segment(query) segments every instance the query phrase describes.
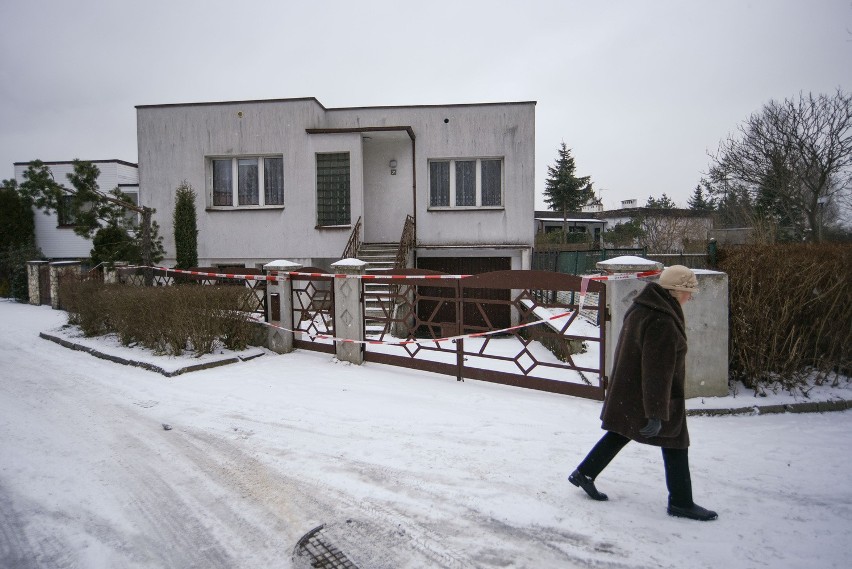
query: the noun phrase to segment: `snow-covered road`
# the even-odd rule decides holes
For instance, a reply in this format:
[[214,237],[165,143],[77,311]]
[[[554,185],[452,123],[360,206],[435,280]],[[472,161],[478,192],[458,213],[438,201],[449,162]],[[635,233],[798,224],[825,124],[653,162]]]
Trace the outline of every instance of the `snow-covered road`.
[[171,378],[107,362],[38,338],[38,333],[64,324],[63,312],[0,301],[0,568],[267,568],[307,566],[292,557],[294,544],[309,530],[323,523],[339,547],[362,569],[421,567],[727,567],[846,567],[852,555],[851,413],[690,418],[692,474],[697,502],[720,512],[719,521],[700,523],[665,516],[666,495],[659,450],[630,444],[599,479],[599,487],[610,495],[609,503],[592,502],[565,478],[599,436],[599,403],[379,365],[350,366],[318,353],[271,354],[246,362]]

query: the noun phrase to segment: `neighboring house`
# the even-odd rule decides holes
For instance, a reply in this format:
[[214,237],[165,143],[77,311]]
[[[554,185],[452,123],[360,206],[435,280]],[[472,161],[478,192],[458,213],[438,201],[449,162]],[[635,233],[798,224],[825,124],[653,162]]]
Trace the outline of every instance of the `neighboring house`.
[[[35,210],[35,224],[36,244],[47,258],[53,260],[75,260],[89,258],[92,247],[92,241],[74,233],[74,220],[62,215]],[[138,203],[139,187],[138,164],[115,160],[89,160],[101,170],[97,181],[100,192],[107,193],[118,187],[129,196],[134,203]],[[67,177],[73,170],[73,161],[54,161],[45,163],[51,170],[54,180],[69,189],[74,189]],[[19,185],[26,180],[23,176],[30,162],[15,162],[14,167],[15,178]]]
[[568,214],[568,218],[564,220],[558,212],[547,210],[535,211],[535,233],[544,233],[559,232],[563,230],[563,226],[567,226],[567,233],[579,233],[588,234],[590,242],[598,242],[607,222],[596,218],[594,214],[585,212],[572,212]]
[[[620,209],[604,211],[595,214],[596,218],[606,221],[608,230],[634,219],[639,219],[645,233],[641,245],[648,248],[649,253],[681,252],[690,248],[690,244],[700,243],[702,251],[709,237],[709,233],[713,228],[714,222],[712,213],[677,208],[665,209],[638,207],[623,207]],[[628,200],[622,204],[635,203],[635,200]]]
[[[645,234],[641,241],[634,242],[632,246],[643,246],[653,253],[681,252],[699,243],[702,251],[713,230],[713,214],[706,212],[700,212],[687,209],[660,209],[641,207],[636,207],[636,200],[624,200],[620,209],[576,212],[570,212],[566,221],[569,233],[584,233],[590,235],[590,242],[602,244],[600,237],[607,230],[613,229],[616,225],[626,223],[633,219],[639,219]],[[536,233],[547,233],[562,230],[563,220],[559,213],[550,211],[536,211],[534,215],[534,227]]]
[[358,219],[362,220],[360,239],[366,243],[399,243],[407,215],[414,217],[416,230],[415,266],[448,272],[528,268],[535,234],[529,220],[534,210],[535,102],[380,107],[326,108],[315,98],[137,106],[141,205],[155,208],[166,252],[165,265],[175,263],[172,224],[175,189],[185,180],[196,190],[199,265],[258,267],[275,259],[287,259],[308,266],[326,267],[340,259]]

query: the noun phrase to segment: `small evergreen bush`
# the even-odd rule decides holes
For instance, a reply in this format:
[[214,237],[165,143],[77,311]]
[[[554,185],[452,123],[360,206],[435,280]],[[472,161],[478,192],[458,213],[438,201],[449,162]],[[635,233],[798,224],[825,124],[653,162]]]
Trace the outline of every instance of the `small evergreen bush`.
[[252,334],[251,314],[248,310],[252,296],[251,291],[243,287],[231,286],[195,286],[143,287],[67,279],[61,283],[60,293],[70,324],[78,325],[87,337],[115,332],[123,345],[141,345],[159,354],[177,356],[190,349],[199,355],[213,352],[219,345],[236,350],[245,349]]

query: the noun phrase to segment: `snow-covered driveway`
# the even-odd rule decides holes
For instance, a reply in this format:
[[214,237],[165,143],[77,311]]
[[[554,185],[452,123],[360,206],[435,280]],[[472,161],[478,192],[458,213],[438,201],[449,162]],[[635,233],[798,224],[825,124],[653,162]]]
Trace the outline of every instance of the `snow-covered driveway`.
[[350,366],[318,353],[271,354],[243,363],[167,378],[152,372],[110,363],[38,338],[38,333],[64,324],[64,312],[4,301],[0,302],[0,568],[293,568],[293,545],[309,530],[321,524],[361,569],[419,567],[714,567],[846,567],[852,555],[851,413],[690,418],[692,474],[697,502],[720,512],[718,522],[702,523],[666,517],[662,465],[658,449],[629,445],[601,477],[597,485],[611,496],[609,503],[592,502],[565,478],[599,436],[599,403],[379,365]]

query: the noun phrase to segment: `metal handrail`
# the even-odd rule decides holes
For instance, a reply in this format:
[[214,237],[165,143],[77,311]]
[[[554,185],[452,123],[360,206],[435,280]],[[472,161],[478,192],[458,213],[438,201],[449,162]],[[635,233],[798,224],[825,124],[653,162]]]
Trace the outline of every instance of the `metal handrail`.
[[341,258],[343,259],[356,257],[361,244],[360,232],[362,221],[360,215],[351,233],[348,241]]

